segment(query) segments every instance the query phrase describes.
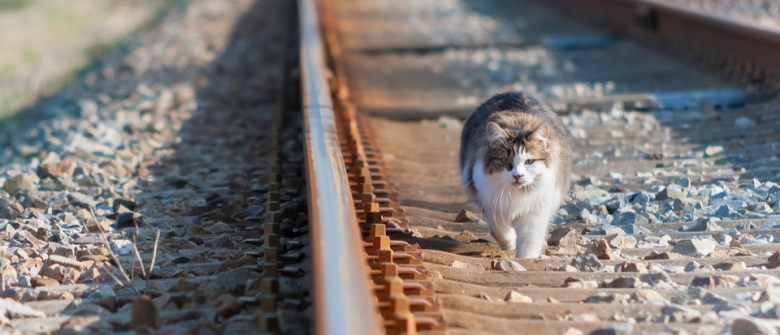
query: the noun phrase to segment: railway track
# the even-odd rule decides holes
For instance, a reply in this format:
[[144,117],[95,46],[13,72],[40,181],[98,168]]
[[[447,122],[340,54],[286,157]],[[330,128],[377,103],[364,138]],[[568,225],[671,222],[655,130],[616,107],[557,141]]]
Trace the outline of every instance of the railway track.
[[[533,1],[502,1],[400,2],[330,0],[318,2],[327,48],[334,125],[324,121],[338,136],[348,180],[358,220],[340,229],[360,229],[372,275],[368,284],[376,295],[386,333],[419,333],[496,334],[774,333],[777,326],[772,286],[778,282],[774,192],[778,175],[774,111],[779,107],[775,99],[757,99],[756,92],[773,92],[776,64],[758,52],[733,53],[734,42],[755,50],[775,48],[776,30],[710,19],[714,16],[660,1],[624,2],[632,7],[613,10],[625,14],[619,18],[603,8],[614,5],[607,0],[581,11],[565,1],[554,3],[569,12],[569,18]],[[472,213],[458,182],[457,153],[462,118],[493,93],[520,89],[533,92],[551,101],[570,129],[575,155],[575,186],[557,218],[542,259],[516,259],[500,250],[489,236],[479,214]],[[571,18],[612,17],[606,24],[621,29],[617,35]],[[425,290],[400,290],[387,294],[399,276],[404,286],[421,283]],[[713,31],[733,33],[718,40],[724,48],[712,49]],[[687,33],[680,28],[679,17],[691,19]],[[354,320],[371,320],[376,314],[366,311]],[[654,47],[644,47],[625,36],[634,36]],[[762,42],[745,42],[757,33]]]

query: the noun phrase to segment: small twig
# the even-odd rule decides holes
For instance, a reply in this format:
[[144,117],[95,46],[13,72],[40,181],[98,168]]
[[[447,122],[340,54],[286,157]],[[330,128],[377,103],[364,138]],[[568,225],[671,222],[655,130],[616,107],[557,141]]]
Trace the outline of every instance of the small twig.
[[[138,261],[142,276],[145,278],[147,277],[146,272],[143,265],[143,262],[138,249],[137,246],[137,242],[135,234],[133,236],[133,242],[134,242],[133,246],[134,254],[136,257]],[[134,260],[133,265],[136,264]]]
[[155,264],[158,245],[160,235],[160,231],[158,228],[156,231],[156,235],[151,262],[150,265],[147,278],[146,277],[147,282],[147,286],[148,288],[148,283],[153,271]]
[[[136,278],[134,277],[135,265],[135,258],[133,258],[131,264],[130,274],[130,278],[132,279]],[[135,238],[133,241],[134,245],[135,243]]]
[[120,261],[116,254],[111,249],[109,241],[105,231],[103,229],[97,219],[94,208],[95,208],[93,200],[90,195],[90,212],[94,222],[98,229],[102,238],[109,246],[108,248],[109,254],[116,263],[118,269],[120,273],[124,278],[127,282],[127,286],[132,287],[135,293],[139,296],[142,294],[136,289],[131,280],[122,266]]
[[115,281],[122,286],[126,286],[123,282],[114,275],[111,271],[112,267],[108,266],[109,267],[104,267],[106,273]]

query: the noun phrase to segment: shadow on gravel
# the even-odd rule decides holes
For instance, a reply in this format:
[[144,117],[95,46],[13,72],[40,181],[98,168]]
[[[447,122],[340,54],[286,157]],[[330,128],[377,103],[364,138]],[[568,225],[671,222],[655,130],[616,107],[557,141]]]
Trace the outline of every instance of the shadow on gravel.
[[[257,316],[261,313],[259,306],[251,305],[223,315],[224,301],[232,299],[229,295],[250,298],[258,292],[260,260],[256,256],[264,249],[245,245],[238,249],[231,249],[249,239],[261,240],[260,218],[264,216],[268,172],[270,161],[275,104],[279,95],[283,49],[287,48],[287,61],[297,68],[297,44],[285,39],[285,29],[296,27],[295,22],[284,22],[287,10],[291,18],[298,15],[293,2],[281,0],[237,1],[241,4],[252,3],[236,22],[216,20],[207,24],[217,26],[231,24],[231,34],[225,39],[213,41],[213,52],[219,52],[212,61],[197,70],[197,80],[190,82],[194,95],[188,103],[180,97],[190,93],[189,88],[174,93],[175,99],[185,101],[178,108],[188,110],[180,129],[175,130],[175,141],[164,148],[171,153],[148,167],[149,178],[138,197],[141,210],[155,214],[151,221],[156,226],[171,229],[161,246],[169,264],[177,264],[170,273],[161,272],[157,275],[163,279],[182,275],[217,276],[208,282],[219,288],[191,290],[186,296],[198,304],[180,306],[183,310],[202,308],[199,312],[202,318],[210,320],[221,319],[224,333],[251,333],[257,330]],[[311,315],[281,313],[279,323],[286,334],[308,333]],[[193,312],[173,314],[169,320],[185,325]],[[297,294],[302,294],[297,282],[285,282]],[[286,115],[295,115],[301,112],[295,105]],[[297,36],[294,28],[288,36]],[[286,145],[284,150],[294,150]]]

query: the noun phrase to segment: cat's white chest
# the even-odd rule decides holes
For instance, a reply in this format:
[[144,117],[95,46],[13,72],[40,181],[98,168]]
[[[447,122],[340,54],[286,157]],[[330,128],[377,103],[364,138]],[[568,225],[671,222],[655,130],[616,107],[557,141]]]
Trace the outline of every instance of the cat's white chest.
[[488,212],[492,212],[506,219],[510,220],[539,211],[547,211],[559,205],[559,197],[555,189],[555,171],[551,170],[540,175],[530,191],[521,189],[508,183],[500,178],[500,174],[486,175],[481,164],[475,164],[473,171],[473,180],[479,196],[479,205]]

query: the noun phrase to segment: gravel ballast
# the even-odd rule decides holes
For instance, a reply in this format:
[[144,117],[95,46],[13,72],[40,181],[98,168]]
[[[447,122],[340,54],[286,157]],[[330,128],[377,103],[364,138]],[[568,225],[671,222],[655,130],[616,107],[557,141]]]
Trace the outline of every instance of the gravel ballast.
[[[278,88],[285,22],[280,21],[288,7],[285,1],[219,1],[195,0],[176,4],[156,25],[121,44],[74,82],[50,99],[37,104],[30,113],[7,121],[0,130],[0,250],[2,257],[4,315],[0,314],[0,324],[27,333],[62,331],[93,333],[162,328],[168,333],[182,333],[204,328],[216,333],[244,333],[257,331],[259,309],[253,296],[259,293],[262,249],[256,245],[263,232],[257,230],[265,215],[266,173],[270,163],[271,125]],[[278,310],[281,331],[291,334],[308,333],[310,323],[305,313],[308,296],[299,270],[281,273],[279,296],[287,303]],[[305,225],[305,199],[301,198],[303,182],[295,180],[294,167],[300,167],[298,130],[290,130],[282,142],[291,162],[284,161],[293,180],[284,175],[281,219],[292,217],[292,224]],[[144,303],[131,288],[116,283],[126,281],[116,269],[117,259],[140,292],[148,295],[153,306],[145,305],[149,317],[137,319],[140,308],[131,306]],[[102,316],[98,322],[65,322],[58,316]],[[302,246],[297,237],[283,236],[282,244],[294,249]],[[143,279],[154,257],[155,265],[148,287]]]

